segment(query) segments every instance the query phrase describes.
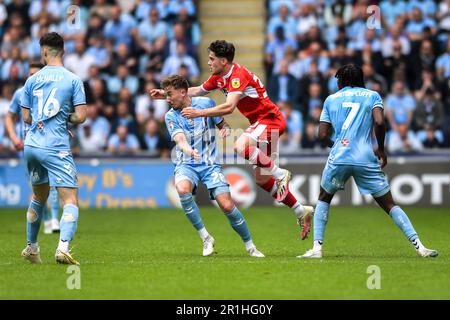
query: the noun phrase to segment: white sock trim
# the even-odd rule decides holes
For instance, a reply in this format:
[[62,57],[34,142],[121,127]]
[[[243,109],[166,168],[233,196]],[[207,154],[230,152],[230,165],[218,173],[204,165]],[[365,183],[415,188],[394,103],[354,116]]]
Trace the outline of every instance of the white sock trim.
[[203,229],[198,230],[200,236],[202,240],[205,240],[209,235],[209,234],[205,227],[201,228]]
[[255,246],[252,240],[250,240],[244,243],[247,251],[248,251],[253,248],[255,248]]

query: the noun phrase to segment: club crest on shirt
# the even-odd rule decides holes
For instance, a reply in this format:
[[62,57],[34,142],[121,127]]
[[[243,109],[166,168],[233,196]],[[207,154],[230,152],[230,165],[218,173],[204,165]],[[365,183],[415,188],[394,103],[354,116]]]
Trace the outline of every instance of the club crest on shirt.
[[347,147],[349,144],[349,140],[347,139],[343,139],[342,141],[341,139],[341,144],[345,147]]
[[188,118],[187,121],[189,125],[194,125],[194,119],[192,118]]
[[233,78],[231,83],[233,88],[235,88],[236,89],[240,87],[240,79],[238,78]]
[[174,130],[172,129],[174,128],[172,120],[168,120],[168,125],[170,130]]

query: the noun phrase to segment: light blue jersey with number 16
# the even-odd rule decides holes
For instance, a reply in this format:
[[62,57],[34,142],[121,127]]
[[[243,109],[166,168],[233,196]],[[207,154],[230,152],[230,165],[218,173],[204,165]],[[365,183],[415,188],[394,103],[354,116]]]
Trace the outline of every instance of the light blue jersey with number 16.
[[372,167],[380,167],[373,150],[372,143],[372,127],[373,123],[372,114],[372,109],[378,107],[383,108],[382,100],[380,96],[377,92],[363,88],[345,87],[334,94],[329,96],[325,101],[320,120],[322,122],[327,122],[331,124],[334,130],[334,143],[329,156],[328,162],[332,164],[342,164]]
[[44,149],[59,150],[70,150],[69,137],[67,123],[71,112],[72,114],[76,106],[86,104],[86,99],[83,84],[80,78],[61,66],[46,66],[28,79],[24,86],[21,98],[21,106],[30,110],[32,118],[32,123],[26,136],[25,141],[25,145]]

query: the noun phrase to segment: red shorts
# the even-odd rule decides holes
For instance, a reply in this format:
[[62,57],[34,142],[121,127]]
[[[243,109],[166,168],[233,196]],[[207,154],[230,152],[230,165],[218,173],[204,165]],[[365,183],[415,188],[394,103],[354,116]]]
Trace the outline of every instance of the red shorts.
[[279,138],[285,131],[286,127],[286,123],[285,118],[283,116],[275,118],[264,118],[259,120],[246,129],[243,134],[249,136],[252,140],[256,141],[258,146],[266,155],[270,156],[273,152],[277,152],[278,148],[278,142]]

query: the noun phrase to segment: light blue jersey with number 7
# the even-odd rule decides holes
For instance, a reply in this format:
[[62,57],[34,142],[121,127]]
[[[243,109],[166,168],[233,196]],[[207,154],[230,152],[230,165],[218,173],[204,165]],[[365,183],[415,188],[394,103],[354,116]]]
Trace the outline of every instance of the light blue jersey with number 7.
[[332,164],[342,164],[363,166],[370,167],[380,167],[373,150],[372,143],[372,126],[373,122],[372,113],[373,108],[383,108],[382,100],[380,96],[377,92],[363,88],[345,87],[334,94],[329,96],[325,101],[320,119],[321,122],[327,122],[331,124],[334,130],[333,140],[334,144],[329,155],[328,162]]
[[69,137],[67,125],[70,113],[73,113],[76,106],[86,104],[86,99],[83,84],[80,78],[61,66],[46,66],[28,79],[24,86],[21,98],[21,106],[30,110],[32,118],[32,123],[26,136],[25,145],[44,149],[59,150],[70,150]]

